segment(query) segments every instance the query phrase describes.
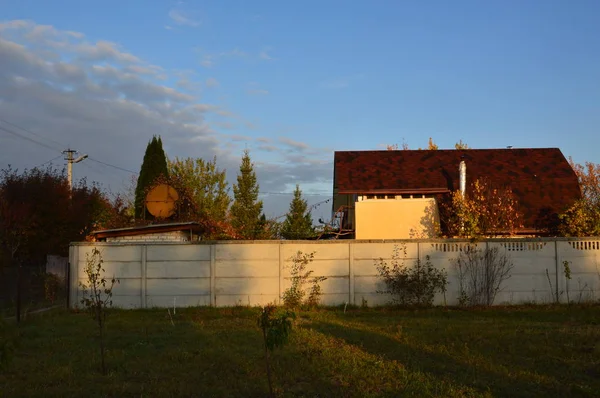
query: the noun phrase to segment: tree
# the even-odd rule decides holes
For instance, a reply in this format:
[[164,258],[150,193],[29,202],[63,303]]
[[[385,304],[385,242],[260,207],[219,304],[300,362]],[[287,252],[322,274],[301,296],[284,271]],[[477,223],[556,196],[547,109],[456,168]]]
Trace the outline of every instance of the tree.
[[306,200],[302,199],[302,192],[297,184],[294,193],[294,197],[290,204],[289,211],[283,224],[281,234],[284,239],[306,239],[314,235],[314,228],[312,224],[312,218]]
[[436,145],[433,141],[431,137],[430,136],[428,143],[428,150],[439,150],[438,145]]
[[230,213],[233,227],[237,230],[242,239],[258,239],[263,232],[266,219],[262,216],[263,202],[258,199],[259,187],[248,150],[245,150],[240,167],[240,173],[237,177],[237,184],[233,184],[234,198]]
[[155,179],[161,175],[168,176],[168,170],[166,157],[163,149],[161,137],[153,136],[152,140],[148,143],[140,170],[135,193],[135,218],[152,219],[152,215],[147,210],[145,206],[145,198],[149,186],[153,183]]
[[457,150],[461,150],[472,149],[465,143],[463,143],[462,138],[460,141],[455,144],[455,149]]
[[98,327],[101,359],[102,373],[106,374],[104,333],[107,314],[107,309],[112,306],[112,291],[115,284],[120,282],[113,276],[110,280],[106,279],[102,256],[98,248],[93,248],[91,256],[86,255],[86,265],[84,269],[84,273],[86,278],[84,282],[79,282],[82,292],[81,304],[85,306],[95,321]]
[[507,234],[512,235],[516,229],[522,226],[522,215],[519,210],[519,204],[510,187],[501,187],[495,186],[485,179],[477,179],[471,184],[471,188],[464,197],[460,191],[454,192],[446,201],[442,200],[440,207],[440,220],[446,235],[473,238],[503,235]]
[[65,174],[49,167],[44,169],[35,168],[21,173],[10,168],[0,171],[0,260],[17,267],[17,280],[15,284],[17,288],[17,321],[20,315],[20,287],[21,267],[45,265],[47,254],[67,256],[70,242],[84,240],[92,230],[101,228],[114,220],[118,212],[113,213],[112,203],[107,199],[97,186],[89,187],[84,180],[74,185],[71,191]]
[[560,234],[566,236],[596,236],[600,235],[600,164],[595,164],[587,161],[584,165],[576,164],[570,157],[569,161],[578,179],[579,185],[581,190],[582,198],[576,202],[568,209],[564,213],[559,215],[560,222],[559,227]]
[[91,231],[103,227],[110,219],[102,217],[109,210],[111,203],[97,186],[88,186],[84,179],[73,185],[72,191],[69,190],[68,182],[64,173],[49,167],[45,169],[34,168],[21,173],[10,168],[0,172],[0,199],[3,209],[0,213],[0,225],[5,226],[13,224],[11,228],[0,228],[0,242],[18,242],[18,249],[15,253],[21,261],[33,265],[45,264],[47,254],[67,255],[70,242],[84,240]]
[[226,179],[226,171],[218,169],[216,165],[216,157],[211,161],[206,161],[200,158],[194,159],[190,158],[182,159],[176,158],[172,161],[168,161],[169,174],[175,178],[179,178],[184,185],[188,187],[199,212],[214,221],[225,221],[231,200],[228,185]]

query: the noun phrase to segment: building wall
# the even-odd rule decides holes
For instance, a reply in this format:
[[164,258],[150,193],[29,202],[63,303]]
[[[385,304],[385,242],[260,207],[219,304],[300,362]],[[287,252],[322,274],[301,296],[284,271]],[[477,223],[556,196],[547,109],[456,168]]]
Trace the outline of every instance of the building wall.
[[[447,270],[449,283],[446,295],[438,294],[435,298],[435,304],[457,305],[460,291],[458,273],[452,264],[469,242],[458,240],[424,240],[372,241],[338,240],[332,241],[235,241],[183,243],[153,243],[105,242],[72,244],[70,252],[70,304],[77,307],[81,295],[79,282],[85,282],[83,269],[86,264],[86,257],[95,246],[102,252],[106,276],[121,279],[114,289],[113,303],[116,307],[131,308],[211,305],[215,306],[248,305],[262,305],[272,302],[280,303],[282,293],[290,286],[289,271],[292,256],[299,251],[306,253],[314,252],[314,261],[309,265],[315,276],[324,276],[328,278],[322,285],[324,305],[357,304],[378,305],[388,303],[391,297],[377,293],[385,287],[377,272],[376,264],[381,260],[389,262],[395,247],[406,248],[406,266],[412,266],[417,259],[424,261],[428,259],[438,268]],[[571,300],[600,300],[600,238],[589,239],[547,239],[489,240],[478,243],[479,247],[497,247],[500,253],[508,254],[514,265],[511,275],[500,288],[494,304],[516,304],[526,302],[548,303],[558,294],[562,303],[566,301],[567,286]],[[563,261],[569,261],[572,276],[570,280],[565,279]]]
[[[169,232],[150,233],[137,235],[128,236],[112,237],[107,237],[106,240],[108,242],[154,242],[158,241],[171,242],[185,242],[190,240],[190,233],[186,231],[173,231]],[[194,236],[191,240],[196,240]]]
[[439,215],[437,203],[434,198],[424,198],[402,199],[369,199],[359,200],[355,205],[355,214],[356,220],[355,235],[356,239],[399,239],[422,238],[434,238],[438,236],[439,228]]

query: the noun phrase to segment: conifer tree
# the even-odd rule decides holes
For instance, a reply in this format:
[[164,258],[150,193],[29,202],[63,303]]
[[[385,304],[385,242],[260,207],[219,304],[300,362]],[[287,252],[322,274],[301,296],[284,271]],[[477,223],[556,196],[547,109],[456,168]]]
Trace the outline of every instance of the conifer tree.
[[167,162],[160,137],[153,136],[152,140],[148,143],[141,167],[135,192],[135,215],[136,219],[144,218],[145,219],[151,219],[152,217],[147,211],[145,205],[145,197],[147,188],[152,185],[155,179],[161,175],[168,177],[168,173]]
[[243,239],[257,239],[263,235],[264,224],[261,220],[263,206],[263,202],[258,200],[259,188],[256,175],[253,168],[248,150],[245,150],[240,167],[240,173],[237,177],[237,184],[233,184],[234,197],[234,201],[231,207],[231,221],[233,226]]
[[290,204],[290,208],[282,227],[281,236],[286,239],[306,239],[310,237],[314,234],[314,229],[312,223],[312,218],[306,200],[302,199],[302,192],[297,184],[294,193],[294,198]]

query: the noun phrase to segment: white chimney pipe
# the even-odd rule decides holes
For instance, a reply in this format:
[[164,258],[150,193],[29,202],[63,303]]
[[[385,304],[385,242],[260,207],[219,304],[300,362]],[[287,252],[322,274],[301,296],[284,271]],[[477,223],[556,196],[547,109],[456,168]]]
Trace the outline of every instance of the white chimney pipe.
[[461,195],[463,196],[465,195],[466,187],[466,163],[463,161],[461,161],[459,167],[459,184]]

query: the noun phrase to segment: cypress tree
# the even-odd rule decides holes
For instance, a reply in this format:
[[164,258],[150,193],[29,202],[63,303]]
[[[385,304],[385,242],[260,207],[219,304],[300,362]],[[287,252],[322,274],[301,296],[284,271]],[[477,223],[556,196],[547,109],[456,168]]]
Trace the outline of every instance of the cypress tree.
[[167,160],[162,145],[162,141],[160,137],[153,136],[152,140],[148,143],[140,170],[135,193],[135,215],[136,219],[144,218],[145,219],[151,219],[152,217],[147,211],[145,205],[145,197],[147,188],[152,185],[155,179],[161,175],[168,176]]
[[308,208],[307,200],[302,199],[302,192],[297,184],[294,193],[294,197],[290,204],[290,208],[282,227],[281,236],[286,239],[306,239],[314,235],[314,231],[311,214]]
[[263,207],[263,202],[258,200],[259,188],[256,175],[253,168],[248,150],[245,150],[240,167],[240,172],[237,177],[237,184],[233,184],[234,197],[234,201],[231,207],[231,219],[232,225],[237,231],[243,239],[256,239],[263,235],[261,231],[264,227],[261,218]]

